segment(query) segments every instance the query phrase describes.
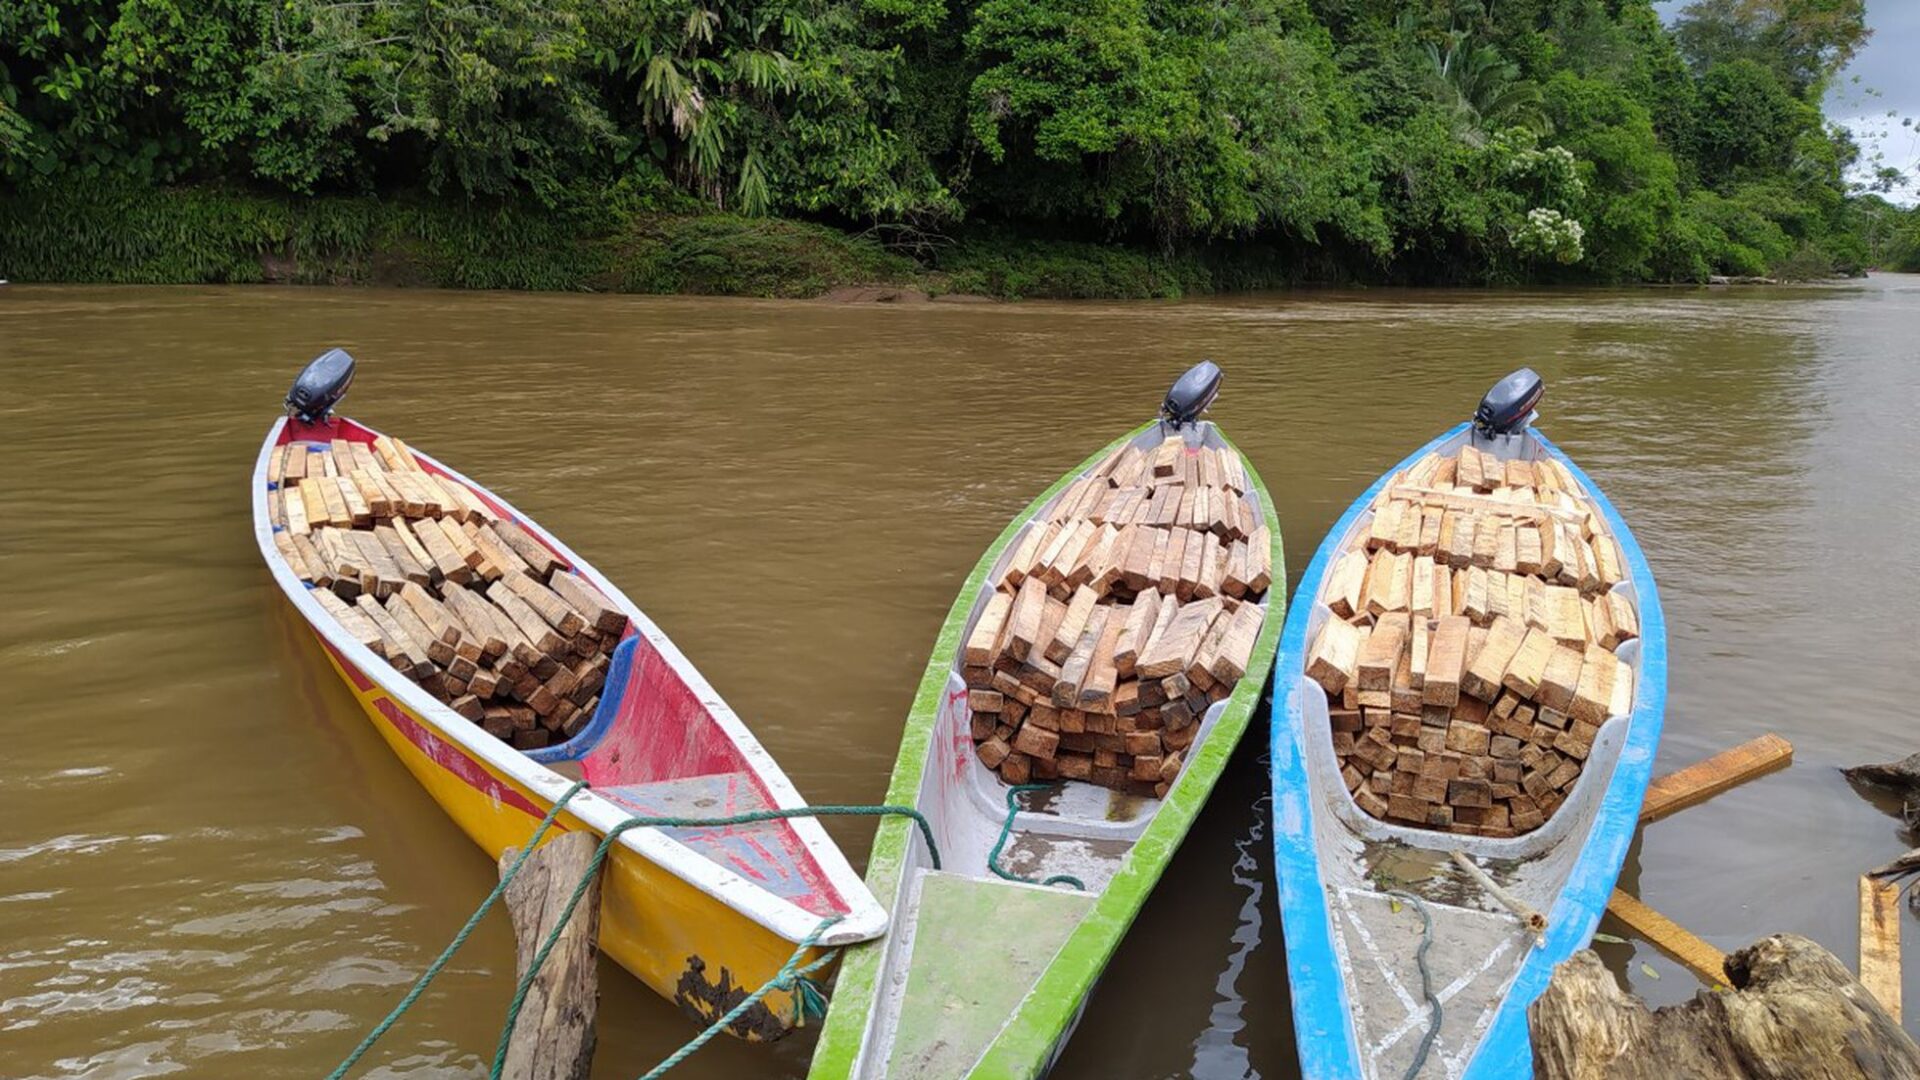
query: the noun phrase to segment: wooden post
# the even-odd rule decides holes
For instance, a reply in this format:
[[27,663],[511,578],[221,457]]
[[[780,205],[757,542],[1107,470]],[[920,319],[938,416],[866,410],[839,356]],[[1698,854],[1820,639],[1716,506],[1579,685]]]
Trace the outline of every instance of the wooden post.
[[[587,1080],[596,1043],[597,983],[597,941],[600,883],[596,874],[529,989],[508,1045],[503,1076],[511,1080]],[[587,831],[556,834],[530,856],[504,894],[516,934],[516,976],[522,978],[541,945],[551,933],[572,892],[590,865],[599,838]],[[503,874],[518,852],[511,847],[502,854],[499,865]]]
[[1776,934],[1731,954],[1728,970],[1735,990],[1725,993],[1702,992],[1686,1003],[1650,1012],[1642,1002],[1624,993],[1596,954],[1584,950],[1557,966],[1548,987],[1528,1009],[1536,1080],[1651,1080],[1682,1076],[1695,1080],[1757,1080],[1761,1077],[1819,1077],[1828,1080],[1863,1080],[1920,1075],[1920,1049],[1835,957],[1806,938]]
[[1858,970],[1860,981],[1875,997],[1895,1021],[1899,1022],[1901,1015],[1901,970],[1899,897],[1902,888],[1896,883],[1881,883],[1869,875],[1859,878],[1859,919],[1860,933]]

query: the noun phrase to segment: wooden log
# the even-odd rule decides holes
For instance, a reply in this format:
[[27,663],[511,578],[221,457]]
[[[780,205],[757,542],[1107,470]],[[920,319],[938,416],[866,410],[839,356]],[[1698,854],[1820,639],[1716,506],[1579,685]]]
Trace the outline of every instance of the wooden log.
[[1558,965],[1547,988],[1527,1011],[1537,1080],[1650,1080],[1684,1076],[1692,1080],[1753,1080],[1789,1077],[1859,1080],[1920,1076],[1920,1049],[1838,960],[1812,941],[1795,935],[1772,935],[1727,956],[1724,969],[1731,993],[1700,992],[1690,1002],[1653,1012],[1623,992],[1603,963],[1587,950]]
[[[596,1044],[598,937],[601,877],[597,872],[571,913],[551,952],[532,980],[506,1047],[503,1076],[512,1080],[588,1080]],[[515,927],[517,971],[523,979],[537,953],[558,926],[575,887],[590,870],[598,838],[588,831],[570,831],[551,835],[543,845],[530,854],[502,895]],[[510,848],[502,853],[498,866],[503,879],[520,849]]]

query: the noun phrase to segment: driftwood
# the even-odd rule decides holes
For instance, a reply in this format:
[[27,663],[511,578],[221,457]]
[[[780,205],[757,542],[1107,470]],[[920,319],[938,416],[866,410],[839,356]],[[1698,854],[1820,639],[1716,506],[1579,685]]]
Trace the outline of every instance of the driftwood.
[[1594,952],[1582,951],[1557,967],[1548,988],[1529,1009],[1536,1080],[1789,1080],[1909,1080],[1920,1077],[1920,1049],[1835,956],[1806,938],[1784,934],[1767,937],[1730,955],[1725,968],[1731,992],[1701,992],[1685,1004],[1652,1010],[1622,991]]
[[1894,762],[1862,765],[1842,770],[1844,775],[1851,781],[1872,784],[1888,788],[1900,793],[1910,795],[1920,791],[1920,752]]
[[[597,984],[597,947],[600,883],[596,875],[529,989],[509,1042],[503,1075],[510,1080],[587,1080],[596,1044]],[[531,855],[504,894],[516,934],[516,974],[521,977],[556,924],[572,892],[589,866],[599,838],[586,832],[565,832],[553,837]],[[503,853],[499,865],[503,873],[518,853],[512,847]]]

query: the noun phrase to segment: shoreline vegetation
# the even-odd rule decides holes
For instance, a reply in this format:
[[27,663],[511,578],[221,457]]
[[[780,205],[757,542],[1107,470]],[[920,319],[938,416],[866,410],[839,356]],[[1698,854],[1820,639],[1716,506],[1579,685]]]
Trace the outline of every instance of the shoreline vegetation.
[[1868,34],[1862,0],[1694,0],[1665,25],[1646,0],[1227,0],[1223,3],[1056,0],[759,0],[712,6],[632,0],[498,0],[444,9],[395,0],[31,0],[0,8],[0,274],[17,281],[164,283],[268,282],[806,297],[1157,298],[1312,285],[1539,285],[1821,280],[1874,268],[1920,270],[1920,213],[1885,199],[1906,178],[1869,161],[1818,106]]

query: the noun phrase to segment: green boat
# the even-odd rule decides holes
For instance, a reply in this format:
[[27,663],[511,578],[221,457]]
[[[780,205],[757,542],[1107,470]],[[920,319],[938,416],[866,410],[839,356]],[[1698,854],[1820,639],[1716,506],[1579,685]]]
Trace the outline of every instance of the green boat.
[[[1186,373],[1169,393],[1161,416],[1099,450],[1035,499],[986,551],[965,582],[939,634],[905,727],[887,802],[917,807],[932,827],[937,853],[910,819],[889,818],[879,827],[866,881],[891,914],[891,934],[846,951],[810,1073],[815,1080],[892,1077],[1030,1077],[1045,1074],[1069,1039],[1095,983],[1206,801],[1257,706],[1281,631],[1285,586],[1282,544],[1272,504],[1254,469],[1203,413],[1220,386],[1220,369],[1207,362]],[[1128,564],[1124,538],[1089,559],[1099,588],[1119,638],[1121,680],[1110,698],[1097,673],[1058,711],[1061,684],[1073,679],[1084,643],[1058,668],[1047,654],[1045,627],[1037,637],[1019,627],[1024,586],[1048,564],[1067,575],[1063,561],[1045,559],[1047,539],[1078,513],[1156,553],[1186,540],[1207,552],[1198,571]],[[1053,605],[1071,610],[1080,585],[1048,570]],[[1015,684],[1054,688],[1022,711]],[[1136,630],[1129,613],[1145,599],[1148,608],[1150,628]],[[1032,643],[1022,664],[1007,660],[1023,633]],[[1156,731],[1170,751],[1145,753]]]

